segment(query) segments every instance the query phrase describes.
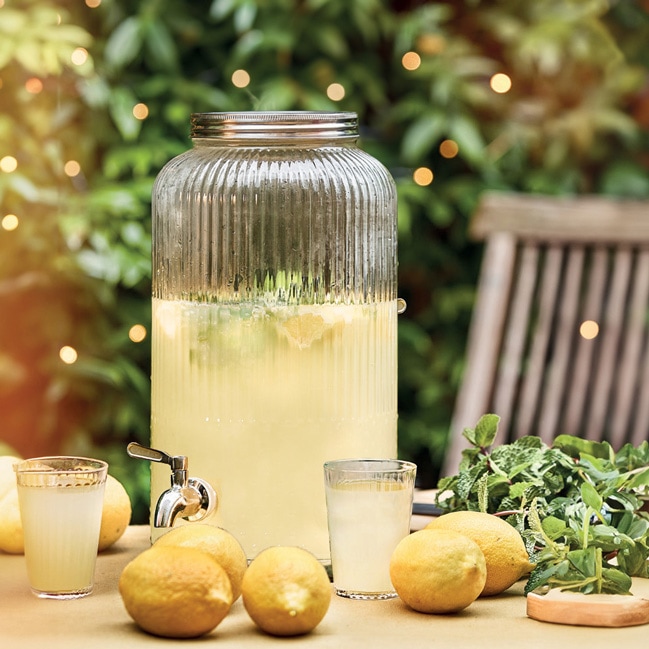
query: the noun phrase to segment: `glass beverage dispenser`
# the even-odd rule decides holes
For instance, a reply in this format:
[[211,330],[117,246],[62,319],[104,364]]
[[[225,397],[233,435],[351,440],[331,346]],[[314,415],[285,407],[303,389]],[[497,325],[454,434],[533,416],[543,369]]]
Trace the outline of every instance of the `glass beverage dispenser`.
[[[327,562],[329,555],[322,465],[327,460],[352,457],[397,457],[397,404],[396,191],[387,169],[357,146],[358,130],[356,113],[294,112],[195,113],[191,121],[192,149],[170,161],[158,175],[153,194],[152,447],[189,458],[192,473],[208,481],[218,494],[218,509],[205,521],[226,528],[240,541],[250,559],[270,545],[300,545]],[[152,507],[169,484],[169,467],[152,466]],[[152,530],[153,539],[165,530]]]

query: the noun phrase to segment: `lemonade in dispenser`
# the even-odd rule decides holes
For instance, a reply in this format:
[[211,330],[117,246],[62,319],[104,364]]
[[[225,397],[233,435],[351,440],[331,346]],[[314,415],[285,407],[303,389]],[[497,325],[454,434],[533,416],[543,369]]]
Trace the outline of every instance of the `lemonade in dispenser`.
[[[194,113],[191,122],[192,149],[170,161],[159,174],[153,192],[152,413],[151,447],[190,458],[192,472],[211,484],[218,497],[218,506],[205,520],[229,530],[240,542],[250,559],[270,545],[298,545],[327,562],[329,551],[322,467],[326,460],[349,457],[397,457],[397,401],[396,194],[393,179],[383,166],[359,147],[357,117],[354,113],[301,112]],[[151,492],[152,512],[160,494],[169,488],[169,469],[153,464]],[[153,539],[165,530],[152,528]]]

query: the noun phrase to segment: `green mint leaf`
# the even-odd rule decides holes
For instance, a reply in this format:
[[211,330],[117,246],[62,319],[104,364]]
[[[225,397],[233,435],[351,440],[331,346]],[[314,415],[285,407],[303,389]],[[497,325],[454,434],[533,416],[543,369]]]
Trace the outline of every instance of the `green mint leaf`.
[[612,448],[608,442],[598,442],[584,439],[569,435],[563,434],[557,436],[553,441],[552,446],[573,458],[579,458],[581,454],[587,454],[598,458],[609,459],[613,456]]
[[469,442],[472,446],[479,446],[476,441],[476,433],[474,428],[468,428],[468,427],[463,429],[462,434]]
[[550,540],[555,540],[562,536],[566,533],[567,527],[565,521],[553,516],[548,516],[541,521],[541,526],[544,532]]
[[474,432],[475,439],[474,444],[479,447],[484,448],[491,446],[494,442],[497,434],[500,417],[494,414],[485,414],[477,422]]
[[597,516],[601,516],[600,513],[603,505],[603,501],[601,496],[593,485],[588,482],[583,482],[581,486],[581,496],[584,503],[588,506],[593,509]]

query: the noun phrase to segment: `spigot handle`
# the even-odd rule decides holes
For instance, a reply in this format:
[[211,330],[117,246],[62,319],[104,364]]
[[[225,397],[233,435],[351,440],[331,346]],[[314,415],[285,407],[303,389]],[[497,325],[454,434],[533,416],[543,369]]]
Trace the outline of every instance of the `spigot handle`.
[[165,463],[172,467],[172,469],[187,469],[187,458],[184,456],[171,456],[162,451],[143,446],[135,442],[130,442],[127,447],[127,452],[129,456],[139,459],[149,460],[149,461]]

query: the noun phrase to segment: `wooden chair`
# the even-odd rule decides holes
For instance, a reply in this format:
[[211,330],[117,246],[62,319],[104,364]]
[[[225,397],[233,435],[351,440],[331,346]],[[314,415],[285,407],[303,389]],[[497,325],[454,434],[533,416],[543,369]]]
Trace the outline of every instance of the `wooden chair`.
[[649,203],[589,196],[568,198],[486,192],[471,223],[470,235],[486,242],[469,336],[465,369],[454,412],[442,475],[455,474],[466,441],[461,434],[464,427],[474,427],[481,414],[492,412],[500,416],[498,444],[529,434],[538,435],[548,443],[561,432],[596,440],[607,439],[616,449],[626,442],[637,444],[649,436]]

